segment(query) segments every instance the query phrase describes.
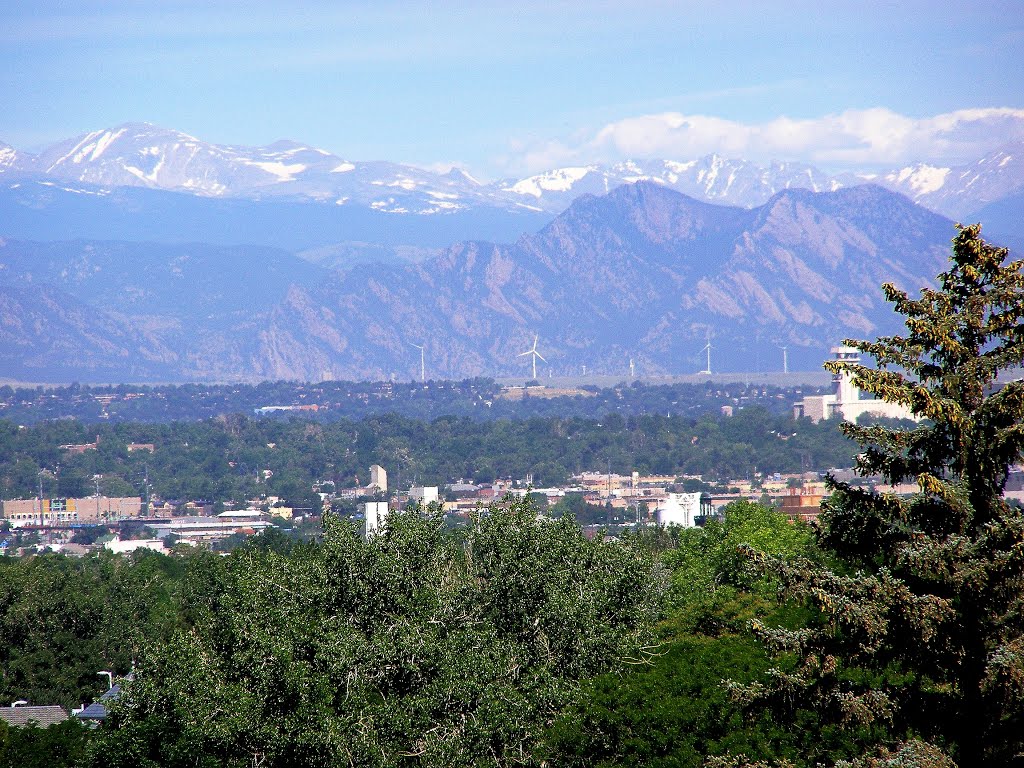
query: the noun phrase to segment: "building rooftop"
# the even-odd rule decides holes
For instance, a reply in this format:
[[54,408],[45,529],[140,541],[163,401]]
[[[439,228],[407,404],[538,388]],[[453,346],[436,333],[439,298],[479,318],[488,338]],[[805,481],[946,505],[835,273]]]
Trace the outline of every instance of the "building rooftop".
[[48,705],[44,706],[28,706],[6,707],[0,708],[0,719],[9,725],[17,727],[25,727],[31,724],[44,728],[67,720],[69,715],[63,708],[57,705]]

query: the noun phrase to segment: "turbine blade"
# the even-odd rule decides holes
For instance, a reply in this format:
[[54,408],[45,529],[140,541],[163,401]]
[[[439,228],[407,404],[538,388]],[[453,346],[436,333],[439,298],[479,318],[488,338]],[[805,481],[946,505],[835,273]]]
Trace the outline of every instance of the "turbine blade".
[[534,352],[537,358],[541,359],[542,361],[547,362],[545,358],[538,352]]

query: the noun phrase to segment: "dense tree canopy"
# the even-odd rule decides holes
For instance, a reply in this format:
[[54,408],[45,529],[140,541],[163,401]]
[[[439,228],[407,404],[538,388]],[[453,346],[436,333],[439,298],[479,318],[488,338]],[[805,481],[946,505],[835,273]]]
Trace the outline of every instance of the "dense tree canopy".
[[745,699],[783,713],[806,705],[828,721],[876,728],[888,746],[934,760],[939,749],[963,767],[1020,765],[1024,757],[1024,515],[1002,497],[1009,467],[1020,459],[1024,441],[1024,382],[996,383],[999,374],[1024,362],[1024,264],[982,240],[979,227],[965,227],[955,237],[950,269],[939,276],[939,288],[924,290],[917,300],[888,284],[883,291],[906,321],[906,335],[848,343],[873,357],[878,367],[832,363],[833,372],[850,372],[858,386],[890,402],[903,403],[924,419],[919,426],[902,429],[848,425],[843,430],[863,448],[856,465],[860,474],[882,474],[890,483],[914,479],[921,490],[910,498],[833,481],[820,542],[841,561],[836,569],[825,569],[813,563],[773,563],[789,594],[816,610],[812,626],[795,631],[759,626],[760,635],[777,651],[797,654],[802,662],[796,671],[777,674],[764,684],[736,687]]
[[[851,465],[853,450],[833,422],[809,423],[756,408],[743,409],[731,418],[707,415],[697,420],[682,417],[648,416],[625,418],[612,413],[600,419],[554,418],[481,422],[451,416],[426,422],[390,415],[324,424],[300,420],[260,420],[237,415],[191,423],[86,425],[67,421],[46,422],[26,429],[0,420],[0,498],[35,497],[41,480],[45,496],[77,496],[92,493],[97,475],[102,494],[142,493],[147,477],[152,491],[164,499],[242,500],[264,494],[279,495],[300,508],[314,504],[313,482],[328,479],[340,488],[368,482],[367,468],[376,462],[388,468],[391,483],[437,485],[463,478],[484,482],[533,474],[537,487],[563,482],[573,473],[592,469],[672,475],[699,474],[712,478],[751,477],[754,472],[786,472]],[[61,444],[92,443],[99,436],[98,449],[75,454],[60,450]],[[153,444],[154,451],[127,451],[130,442]]]
[[286,556],[254,549],[230,558],[187,600],[191,621],[167,643],[152,647],[141,658],[112,719],[98,736],[96,766],[399,765],[414,759],[418,765],[513,765],[530,763],[543,730],[565,706],[577,700],[582,681],[630,659],[641,660],[650,625],[658,615],[663,579],[643,549],[628,544],[586,539],[572,520],[541,520],[527,502],[507,500],[479,516],[462,532],[447,531],[438,515],[412,512],[391,516],[382,534],[364,540],[339,522],[330,528],[323,544],[294,550]]
[[99,669],[125,675],[145,645],[167,638],[177,619],[176,597],[184,561],[147,553],[124,559],[108,553],[84,560],[51,555],[22,559],[0,557],[0,697],[7,702],[23,698],[33,704],[60,704],[69,708],[89,702],[105,689],[105,680],[97,676]]

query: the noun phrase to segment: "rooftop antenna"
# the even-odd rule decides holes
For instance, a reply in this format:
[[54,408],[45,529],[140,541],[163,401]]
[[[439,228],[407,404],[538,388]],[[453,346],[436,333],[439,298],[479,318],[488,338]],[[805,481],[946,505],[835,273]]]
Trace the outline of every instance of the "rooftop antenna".
[[411,346],[420,350],[421,354],[421,383],[425,383],[425,346],[418,345],[410,342]]
[[706,352],[706,365],[705,369],[699,372],[701,374],[712,375],[710,357],[711,352],[710,335],[710,328],[707,328],[706,336],[707,342],[705,346],[702,350],[702,352]]
[[536,335],[531,349],[516,356],[523,356],[532,355],[532,380],[536,380],[537,376],[536,371],[536,362],[539,357],[542,361],[547,362],[545,358],[537,351],[538,336]]

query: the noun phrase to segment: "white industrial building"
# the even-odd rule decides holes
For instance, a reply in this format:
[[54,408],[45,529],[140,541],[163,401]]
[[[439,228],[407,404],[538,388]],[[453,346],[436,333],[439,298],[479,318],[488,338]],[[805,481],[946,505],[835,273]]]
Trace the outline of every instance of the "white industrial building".
[[[861,398],[861,390],[854,384],[851,374],[843,372],[833,376],[833,394],[814,396],[808,396],[794,405],[794,418],[808,417],[815,423],[823,419],[838,417],[850,422],[855,422],[862,414],[870,414],[878,417],[920,420],[903,405],[882,400]],[[856,364],[860,364],[860,352],[849,346],[836,346],[830,350],[834,360]]]
[[168,550],[162,539],[122,540],[117,536],[114,539],[105,543],[104,548],[118,554],[130,553],[140,549],[144,549],[166,554]]
[[409,491],[409,500],[417,503],[423,506],[435,502],[439,500],[439,487],[412,486]]
[[656,519],[659,525],[666,526],[695,527],[699,516],[707,513],[701,506],[702,492],[692,493],[668,493],[660,500],[655,511]]
[[389,514],[388,502],[366,502],[364,505],[364,532],[367,539],[373,535],[385,525]]

